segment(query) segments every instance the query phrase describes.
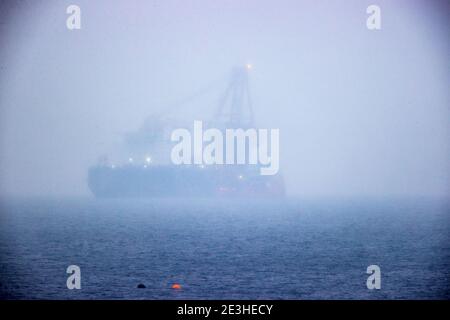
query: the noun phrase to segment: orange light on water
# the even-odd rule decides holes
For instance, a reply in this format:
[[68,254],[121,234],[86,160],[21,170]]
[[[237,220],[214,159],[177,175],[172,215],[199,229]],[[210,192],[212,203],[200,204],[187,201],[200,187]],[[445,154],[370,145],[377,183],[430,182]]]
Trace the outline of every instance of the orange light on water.
[[172,285],[172,289],[181,289],[181,285],[176,283]]

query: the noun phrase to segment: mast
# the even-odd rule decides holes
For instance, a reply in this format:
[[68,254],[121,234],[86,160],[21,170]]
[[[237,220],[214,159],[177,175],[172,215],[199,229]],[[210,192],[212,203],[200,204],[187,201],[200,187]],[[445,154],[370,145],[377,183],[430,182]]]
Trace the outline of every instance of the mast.
[[249,88],[248,74],[252,66],[248,64],[244,66],[236,67],[232,71],[229,83],[225,92],[221,98],[217,109],[216,110],[214,118],[215,122],[222,124],[229,128],[247,128],[253,126],[254,119],[252,103]]

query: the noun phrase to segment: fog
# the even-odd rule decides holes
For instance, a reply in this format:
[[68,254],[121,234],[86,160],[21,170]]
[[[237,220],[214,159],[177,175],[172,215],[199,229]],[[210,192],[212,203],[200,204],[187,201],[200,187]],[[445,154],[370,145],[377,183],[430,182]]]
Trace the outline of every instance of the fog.
[[[226,87],[228,74],[234,66],[251,63],[249,79],[257,128],[280,128],[280,172],[285,176],[288,195],[386,196],[397,195],[448,196],[450,189],[450,64],[450,7],[447,1],[260,1],[77,1],[4,1],[0,8],[0,194],[5,195],[90,195],[86,180],[88,168],[97,163],[99,156],[113,152],[125,134],[138,129],[147,117],[158,114],[185,121],[206,120],[213,115],[218,99]],[[374,3],[381,7],[382,30],[368,30],[366,7]],[[66,9],[71,3],[81,7],[81,30],[68,30]]]

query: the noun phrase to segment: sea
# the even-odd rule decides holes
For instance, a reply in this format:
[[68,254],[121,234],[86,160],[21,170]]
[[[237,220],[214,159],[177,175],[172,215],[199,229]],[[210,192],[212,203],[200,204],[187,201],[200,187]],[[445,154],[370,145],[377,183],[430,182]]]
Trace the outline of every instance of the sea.
[[[52,198],[19,198],[0,199],[0,299],[7,299],[446,299],[450,299],[450,203],[448,199],[420,197],[376,198],[311,198],[293,197],[281,200],[171,199],[146,199],[108,200],[70,197]],[[376,264],[380,269],[380,289],[369,289],[367,267]],[[80,289],[69,289],[67,268],[73,264],[80,268]],[[141,283],[146,288],[136,288]]]

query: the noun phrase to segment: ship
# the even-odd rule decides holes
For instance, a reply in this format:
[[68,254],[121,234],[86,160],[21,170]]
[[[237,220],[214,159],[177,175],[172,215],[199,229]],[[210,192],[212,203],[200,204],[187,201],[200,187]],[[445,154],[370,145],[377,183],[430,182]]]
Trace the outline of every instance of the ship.
[[[274,175],[260,175],[260,164],[210,165],[176,165],[167,159],[174,142],[170,142],[170,133],[174,123],[156,116],[147,119],[139,130],[125,135],[124,144],[128,147],[126,152],[134,154],[120,164],[111,163],[106,156],[102,156],[96,165],[89,168],[88,173],[88,185],[95,198],[150,198],[173,197],[206,198],[279,198],[285,196],[285,184],[281,171]],[[249,89],[249,72],[252,66],[248,65],[233,68],[224,92],[220,95],[218,104],[212,117],[207,122],[207,126],[222,129],[228,129],[233,128],[246,130],[254,127],[254,119],[252,102]]]

